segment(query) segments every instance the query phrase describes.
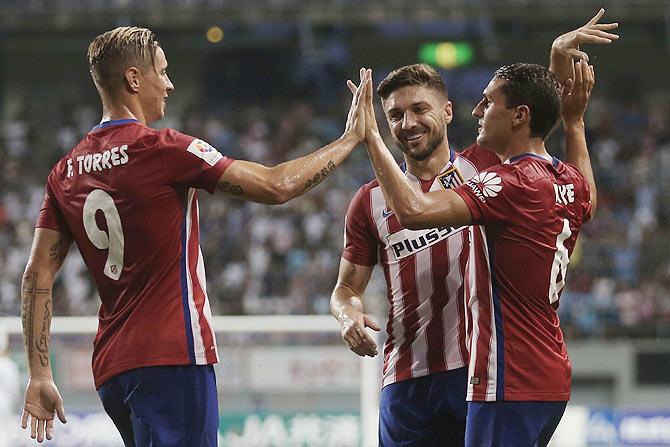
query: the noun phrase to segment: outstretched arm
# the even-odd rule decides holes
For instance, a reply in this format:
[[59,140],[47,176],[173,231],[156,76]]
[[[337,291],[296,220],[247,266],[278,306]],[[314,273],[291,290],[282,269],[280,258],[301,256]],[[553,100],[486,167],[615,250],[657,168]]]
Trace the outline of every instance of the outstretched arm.
[[589,62],[589,55],[580,49],[580,45],[585,44],[607,44],[611,43],[619,38],[619,35],[608,32],[618,27],[618,23],[599,24],[598,22],[604,14],[605,10],[601,8],[597,14],[588,22],[584,25],[576,29],[557,37],[552,44],[550,58],[550,71],[555,74],[560,84],[563,84],[567,78],[574,78],[573,66],[572,62],[574,57]]
[[594,217],[597,204],[597,192],[586,141],[585,135],[584,114],[595,83],[595,78],[593,66],[589,66],[585,61],[581,60],[574,64],[574,79],[567,79],[563,87],[561,114],[564,126],[566,138],[566,158],[568,162],[576,166],[586,180],[589,186],[591,206],[591,216]]
[[41,443],[46,432],[46,439],[53,439],[53,420],[56,412],[61,422],[66,423],[62,399],[53,380],[50,358],[50,326],[52,315],[52,288],[55,276],[62,265],[72,241],[67,235],[50,229],[36,228],[29,261],[24,272],[21,291],[22,303],[22,317],[24,341],[28,361],[29,379],[26,391],[24,408],[20,425],[25,429],[30,417],[30,436],[37,439]]
[[270,204],[281,204],[301,195],[313,188],[326,178],[335,168],[341,164],[357,145],[363,141],[365,133],[363,108],[361,99],[367,84],[362,84],[353,97],[344,133],[339,139],[306,156],[285,162],[273,167],[267,167],[257,163],[240,160],[234,162],[222,175],[217,185],[217,190],[231,196],[255,202]]
[[344,344],[351,350],[360,356],[375,356],[378,352],[376,343],[365,330],[366,326],[376,331],[381,329],[377,323],[372,320],[370,316],[364,313],[362,297],[371,275],[374,266],[357,265],[343,258],[342,257],[340,265],[337,283],[332,293],[330,302],[331,314],[339,321],[341,328],[341,334]]

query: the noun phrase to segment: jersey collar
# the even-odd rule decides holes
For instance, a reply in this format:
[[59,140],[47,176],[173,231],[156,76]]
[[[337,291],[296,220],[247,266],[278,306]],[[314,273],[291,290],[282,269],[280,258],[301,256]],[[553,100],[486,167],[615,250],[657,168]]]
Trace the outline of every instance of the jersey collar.
[[109,127],[113,126],[126,124],[131,123],[139,123],[139,120],[135,119],[120,119],[118,120],[114,120],[104,121],[92,128],[91,131],[95,131]]
[[[455,151],[450,149],[450,155],[449,160],[432,180],[430,180],[431,182],[437,177],[439,176],[453,164],[456,158],[457,154]],[[400,165],[402,172],[405,173],[407,177],[414,181],[418,183],[424,182],[428,182],[429,180],[425,180],[421,180],[417,178],[407,170],[407,166],[404,160]]]
[[531,157],[547,162],[551,163],[553,167],[557,167],[559,160],[554,157],[546,158],[542,156],[536,154],[528,153],[524,153],[511,158],[506,161],[505,164],[511,164],[526,158]]

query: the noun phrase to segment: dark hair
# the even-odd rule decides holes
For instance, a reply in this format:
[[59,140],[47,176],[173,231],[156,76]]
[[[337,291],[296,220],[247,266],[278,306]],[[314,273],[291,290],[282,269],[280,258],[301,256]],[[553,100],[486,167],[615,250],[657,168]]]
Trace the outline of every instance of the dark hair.
[[126,69],[131,66],[136,66],[141,69],[149,65],[154,66],[156,50],[160,45],[155,34],[150,29],[126,26],[113,29],[96,37],[89,46],[87,55],[90,71],[96,86],[108,92],[118,89],[122,84],[122,80]]
[[495,72],[495,76],[506,81],[501,90],[506,97],[506,107],[512,108],[525,104],[530,110],[530,137],[546,139],[554,128],[560,116],[560,87],[554,75],[545,67],[535,64],[516,63],[511,65],[502,66]]
[[387,99],[394,91],[407,86],[425,86],[438,92],[448,99],[447,90],[443,79],[435,69],[426,64],[414,64],[401,67],[392,71],[379,85],[377,89],[378,95],[383,99]]

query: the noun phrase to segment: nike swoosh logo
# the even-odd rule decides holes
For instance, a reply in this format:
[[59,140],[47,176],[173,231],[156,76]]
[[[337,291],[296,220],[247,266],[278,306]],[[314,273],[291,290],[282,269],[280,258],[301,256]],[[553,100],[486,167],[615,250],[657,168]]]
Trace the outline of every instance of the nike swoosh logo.
[[383,218],[387,218],[393,214],[393,212],[392,210],[388,210],[388,208],[385,208],[382,212],[382,216]]

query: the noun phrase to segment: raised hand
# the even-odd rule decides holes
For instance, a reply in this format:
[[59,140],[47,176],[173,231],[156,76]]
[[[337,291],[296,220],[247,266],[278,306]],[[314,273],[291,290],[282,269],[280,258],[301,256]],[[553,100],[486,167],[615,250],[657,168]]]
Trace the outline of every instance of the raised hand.
[[53,425],[55,413],[63,424],[66,422],[62,398],[53,380],[49,379],[37,379],[31,378],[26,389],[25,402],[21,420],[21,425],[23,429],[27,429],[29,416],[30,418],[30,437],[41,443],[44,439],[46,433],[46,439],[50,441],[53,437]]
[[345,133],[349,133],[355,136],[358,141],[361,142],[365,139],[366,131],[364,101],[366,90],[368,87],[368,83],[363,81],[367,79],[367,73],[365,69],[361,67],[360,72],[361,82],[357,87],[350,79],[346,82],[353,95],[345,129]]
[[590,96],[595,84],[595,75],[593,67],[589,65],[584,60],[580,60],[574,63],[574,79],[568,78],[563,85],[561,100],[561,115],[564,123],[572,123],[582,121]]
[[379,325],[375,322],[366,314],[350,306],[347,310],[343,310],[338,317],[341,327],[341,334],[344,344],[352,351],[362,357],[367,356],[374,357],[378,353],[376,343],[364,328],[368,327],[376,331],[381,329]]
[[366,125],[366,139],[369,140],[374,137],[379,136],[379,131],[376,118],[375,113],[373,98],[372,71],[371,69],[367,69],[367,79],[368,87],[365,93],[365,103]]
[[589,58],[588,54],[580,50],[580,45],[585,44],[609,44],[618,39],[619,35],[608,32],[618,27],[618,23],[606,23],[600,24],[598,22],[604,14],[605,10],[602,7],[595,16],[584,25],[576,29],[561,35],[556,38],[552,45],[552,52],[556,51],[564,56],[568,56],[584,60],[588,62]]

